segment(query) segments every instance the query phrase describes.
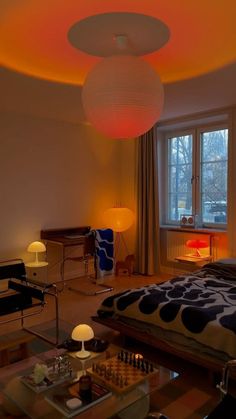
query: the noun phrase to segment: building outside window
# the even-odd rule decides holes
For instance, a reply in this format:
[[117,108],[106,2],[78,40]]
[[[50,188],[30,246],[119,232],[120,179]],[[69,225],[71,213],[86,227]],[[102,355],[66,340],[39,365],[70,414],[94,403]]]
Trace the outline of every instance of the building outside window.
[[180,220],[183,215],[194,215],[194,219],[198,226],[207,227],[213,226],[218,227],[225,227],[227,223],[227,186],[228,164],[228,129],[226,124],[220,126],[190,129],[186,131],[173,132],[166,136],[167,156],[167,168],[166,201],[167,209],[165,222],[168,224],[179,224]]

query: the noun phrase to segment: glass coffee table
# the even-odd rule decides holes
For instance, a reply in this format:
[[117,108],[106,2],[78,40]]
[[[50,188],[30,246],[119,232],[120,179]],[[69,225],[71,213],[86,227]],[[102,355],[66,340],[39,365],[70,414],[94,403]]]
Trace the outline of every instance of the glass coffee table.
[[[109,418],[115,419],[119,418],[124,419],[134,417],[137,419],[144,419],[150,410],[150,400],[155,396],[155,392],[170,381],[178,377],[177,373],[159,365],[154,365],[152,373],[126,391],[115,391],[111,387],[109,395],[98,403],[90,406],[83,411],[76,413],[76,410],[65,411],[56,403],[51,403],[52,395],[73,384],[84,374],[85,370],[93,371],[97,363],[105,362],[109,364],[110,360],[117,358],[117,354],[122,352],[120,347],[111,344],[106,351],[99,353],[91,353],[91,357],[86,360],[81,361],[76,357],[75,353],[69,353],[62,349],[54,349],[11,365],[0,369],[0,384],[4,397],[4,402],[10,413],[14,414],[21,411],[30,418],[37,419],[57,419],[70,417],[83,419],[87,418],[102,419]],[[61,380],[58,384],[45,389],[36,390],[30,386],[25,382],[25,377],[29,376],[37,363],[50,363],[53,359],[62,357],[66,354],[67,359],[69,358],[73,376],[65,374],[65,380]]]

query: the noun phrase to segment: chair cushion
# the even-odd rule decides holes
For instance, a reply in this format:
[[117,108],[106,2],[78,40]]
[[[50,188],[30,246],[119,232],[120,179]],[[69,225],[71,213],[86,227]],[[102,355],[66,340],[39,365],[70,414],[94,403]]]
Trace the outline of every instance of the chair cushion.
[[9,295],[5,296],[1,296],[0,301],[0,315],[4,315],[16,312],[29,307],[32,305],[32,299],[30,295],[25,295],[21,293],[16,293]]
[[20,293],[26,297],[26,296],[40,300],[42,303],[44,300],[44,294],[43,290],[17,282],[10,280],[8,284],[10,290],[11,289],[12,289]]
[[26,274],[24,262],[20,260],[10,260],[4,262],[4,261],[0,263],[0,279],[4,279],[17,278],[21,279],[25,277]]

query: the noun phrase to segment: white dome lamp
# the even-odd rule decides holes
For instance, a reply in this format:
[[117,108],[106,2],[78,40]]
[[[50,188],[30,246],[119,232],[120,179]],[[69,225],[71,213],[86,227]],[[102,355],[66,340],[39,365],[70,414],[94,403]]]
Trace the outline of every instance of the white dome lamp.
[[85,351],[84,342],[93,339],[94,335],[93,329],[88,325],[86,324],[79,324],[72,330],[72,334],[71,335],[72,339],[76,341],[81,342],[81,350],[76,353],[76,357],[83,359],[87,358],[90,356],[90,352],[86,350]]
[[[156,71],[145,61],[137,56],[152,52],[164,45],[169,37],[169,30],[164,23],[150,16],[130,13],[108,13],[89,17],[75,24],[71,29],[68,36],[71,44],[93,55],[104,56],[103,60],[97,63],[87,75],[82,91],[82,101],[87,118],[98,131],[111,138],[134,138],[148,131],[157,121],[161,115],[164,99],[164,93],[160,78]],[[96,38],[95,45],[90,42]]]
[[38,266],[46,265],[48,263],[42,262],[40,262],[38,257],[38,253],[41,253],[46,252],[46,247],[44,243],[40,241],[35,241],[31,243],[30,243],[27,248],[27,251],[31,253],[35,253],[35,260],[29,264],[28,265],[33,267],[33,266],[37,267]]

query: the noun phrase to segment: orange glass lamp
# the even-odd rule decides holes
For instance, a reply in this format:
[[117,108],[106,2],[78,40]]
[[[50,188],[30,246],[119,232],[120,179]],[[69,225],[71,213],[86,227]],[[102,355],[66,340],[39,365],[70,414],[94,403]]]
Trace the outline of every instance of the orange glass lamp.
[[194,253],[189,256],[193,257],[197,257],[198,258],[202,256],[199,249],[201,249],[209,247],[209,245],[207,241],[203,240],[195,239],[191,239],[193,240],[187,240],[186,245],[189,248],[195,249]]
[[107,228],[111,228],[116,234],[115,247],[115,259],[118,254],[121,242],[122,242],[128,255],[128,249],[123,236],[122,233],[127,230],[131,227],[134,221],[134,215],[133,211],[128,208],[124,207],[113,207],[108,209],[104,212],[104,217],[105,223]]

